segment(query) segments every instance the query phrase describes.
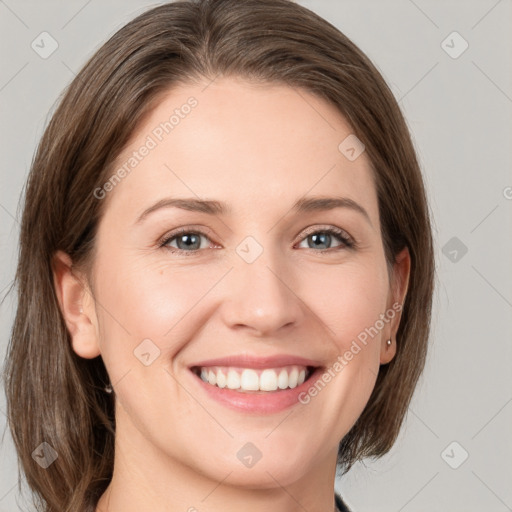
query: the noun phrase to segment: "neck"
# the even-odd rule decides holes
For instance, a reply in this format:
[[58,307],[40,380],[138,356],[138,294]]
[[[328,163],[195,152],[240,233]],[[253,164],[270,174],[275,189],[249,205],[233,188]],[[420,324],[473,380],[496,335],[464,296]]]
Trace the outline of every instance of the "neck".
[[116,426],[116,445],[113,477],[107,489],[98,502],[96,512],[138,512],[142,510],[151,510],[155,512],[206,512],[260,512],[267,509],[276,512],[295,512],[302,509],[311,512],[331,512],[335,510],[334,497],[334,486],[337,452],[333,451],[328,458],[315,465],[284,486],[268,473],[268,485],[257,487],[236,485],[229,481],[233,470],[212,477],[170,455],[164,454],[156,447],[129,421],[120,421]]

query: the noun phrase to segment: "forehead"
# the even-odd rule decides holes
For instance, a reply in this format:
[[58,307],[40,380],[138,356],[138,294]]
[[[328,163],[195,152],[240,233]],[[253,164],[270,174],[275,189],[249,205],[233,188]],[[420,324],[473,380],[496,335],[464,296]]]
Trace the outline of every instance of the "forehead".
[[244,210],[257,209],[261,215],[266,211],[281,209],[305,195],[342,195],[363,204],[373,219],[378,219],[377,201],[370,162],[364,152],[352,162],[340,150],[340,144],[353,134],[351,127],[335,107],[307,91],[280,84],[256,83],[234,78],[220,78],[210,83],[180,85],[168,91],[135,132],[130,143],[118,157],[113,171],[124,168],[126,172],[109,197],[114,210],[130,209],[134,216],[152,202],[168,196],[193,196],[213,198],[227,203],[242,214]]

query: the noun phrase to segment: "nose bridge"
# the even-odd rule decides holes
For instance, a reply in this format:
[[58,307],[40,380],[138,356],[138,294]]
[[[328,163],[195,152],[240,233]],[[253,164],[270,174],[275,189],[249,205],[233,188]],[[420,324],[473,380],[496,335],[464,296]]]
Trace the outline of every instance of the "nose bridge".
[[293,273],[285,261],[278,248],[264,247],[251,237],[247,237],[236,249],[234,257],[234,268],[230,276],[230,281],[224,306],[224,321],[231,327],[239,328],[243,326],[260,335],[269,334],[285,326],[300,323],[302,316],[301,301],[293,290]]

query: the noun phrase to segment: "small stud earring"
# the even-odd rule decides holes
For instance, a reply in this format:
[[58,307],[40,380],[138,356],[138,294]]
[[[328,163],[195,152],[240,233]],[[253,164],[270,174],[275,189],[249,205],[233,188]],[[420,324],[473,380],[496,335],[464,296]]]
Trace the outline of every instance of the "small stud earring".
[[391,346],[392,342],[391,339],[388,339],[387,342],[386,341],[388,347]]
[[111,384],[108,384],[104,389],[105,392],[109,394],[112,393],[113,389]]

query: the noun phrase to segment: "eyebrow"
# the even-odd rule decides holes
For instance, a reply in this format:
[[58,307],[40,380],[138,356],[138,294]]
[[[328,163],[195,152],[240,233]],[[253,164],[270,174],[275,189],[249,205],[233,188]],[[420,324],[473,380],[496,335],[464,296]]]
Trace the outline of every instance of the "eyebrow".
[[[229,215],[233,210],[226,204],[218,201],[212,200],[192,198],[165,198],[160,200],[142,212],[136,221],[136,224],[140,223],[152,213],[160,209],[172,207],[195,212],[205,213],[211,215]],[[296,213],[307,213],[319,211],[326,211],[338,208],[347,208],[362,214],[372,227],[373,226],[368,212],[358,203],[350,198],[340,197],[330,197],[319,196],[299,199],[290,209]]]

